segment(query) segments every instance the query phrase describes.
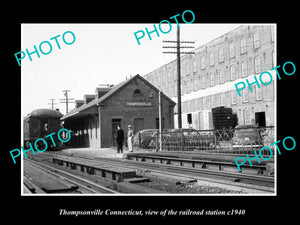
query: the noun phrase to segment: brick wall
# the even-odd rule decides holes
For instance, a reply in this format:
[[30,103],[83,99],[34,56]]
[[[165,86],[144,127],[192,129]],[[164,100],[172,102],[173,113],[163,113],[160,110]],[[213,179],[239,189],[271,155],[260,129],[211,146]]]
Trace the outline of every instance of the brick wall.
[[[133,79],[130,83],[104,102],[99,109],[100,126],[101,130],[100,132],[101,140],[101,147],[109,147],[113,144],[114,140],[112,136],[112,119],[121,119],[121,125],[125,132],[127,131],[127,127],[130,123],[132,125],[134,130],[136,131],[134,124],[134,119],[143,119],[144,123],[143,125],[143,129],[151,129],[156,128],[156,118],[158,118],[158,93],[156,92],[149,86],[140,79]],[[172,107],[169,100],[162,96],[163,113],[165,128],[174,128],[174,120],[173,116]],[[137,102],[151,104],[151,106],[139,106],[129,105]],[[136,89],[140,90],[142,94],[133,94]]]
[[[275,90],[274,81],[270,86],[265,86],[259,90],[253,86],[255,90],[249,93],[245,90],[242,97],[238,96],[234,86],[237,79],[245,79],[251,76],[259,74],[264,71],[267,71],[276,66],[275,55],[275,41],[274,26],[268,25],[248,25],[239,27],[194,50],[195,55],[181,55],[181,83],[183,122],[183,127],[191,126],[186,123],[186,114],[192,113],[196,121],[193,127],[199,129],[203,127],[199,121],[203,120],[202,116],[198,116],[194,113],[203,112],[204,115],[204,110],[211,110],[213,107],[224,106],[230,107],[238,113],[239,124],[245,124],[244,116],[241,111],[246,110],[250,110],[250,117],[247,117],[247,122],[253,123],[253,119],[256,112],[265,111],[267,125],[274,125],[275,120],[274,115],[274,109]],[[175,60],[163,66],[144,76],[148,80],[176,101],[177,93],[177,75],[176,60]],[[203,121],[202,124],[209,124],[205,128],[210,128],[209,121]],[[245,46],[241,44],[243,38]],[[175,113],[178,111],[175,106]]]

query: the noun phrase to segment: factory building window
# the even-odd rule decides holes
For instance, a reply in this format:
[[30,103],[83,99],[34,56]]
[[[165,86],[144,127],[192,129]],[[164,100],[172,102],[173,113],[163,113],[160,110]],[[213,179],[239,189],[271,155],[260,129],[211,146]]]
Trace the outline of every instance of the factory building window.
[[256,56],[254,61],[255,65],[255,73],[260,73],[261,71],[261,63],[260,56]]
[[208,72],[206,75],[206,83],[207,87],[210,87],[211,86],[211,82],[210,75]]
[[197,72],[197,60],[195,58],[193,61],[193,72]]
[[200,77],[198,77],[198,79],[196,81],[197,85],[196,83],[197,89],[197,90],[201,89],[202,85],[201,84],[202,81]]
[[249,89],[246,89],[242,90],[243,101],[244,103],[249,102]]
[[176,81],[177,79],[177,70],[175,68],[172,70],[173,76],[173,80]]
[[247,72],[248,68],[247,61],[243,61],[241,64],[241,69],[242,77],[244,77],[248,76]]
[[191,112],[195,111],[195,99],[192,99],[188,101],[188,111]]
[[220,83],[224,83],[225,81],[225,75],[224,68],[223,68],[219,70],[220,76]]
[[212,107],[215,107],[220,106],[220,93],[217,93],[213,95],[212,102]]
[[207,109],[207,106],[206,101],[207,97],[203,97],[203,109]]
[[215,79],[214,72],[210,72],[211,84],[211,86],[214,86],[215,84]]
[[202,56],[201,59],[201,69],[205,69],[205,56]]
[[275,25],[272,25],[271,28],[271,42],[275,41]]
[[225,106],[225,92],[221,92],[220,95],[220,106]]
[[201,78],[202,82],[202,89],[205,89],[206,87],[206,83],[205,80],[206,82],[205,77],[203,74]]
[[210,66],[214,65],[214,54],[212,51],[209,55],[209,58]]
[[206,97],[206,108],[209,109],[212,107],[212,95],[210,95]]
[[192,124],[192,114],[190,113],[188,114],[187,115],[187,120],[188,124]]
[[203,97],[201,97],[197,99],[195,103],[197,105],[195,107],[197,108],[194,110],[198,111],[196,110],[200,111],[198,110],[203,110]]
[[229,46],[229,57],[232,58],[234,57],[234,44],[232,41]]
[[259,31],[256,31],[254,34],[254,47],[255,49],[260,47],[260,40]]
[[262,94],[262,88],[259,88],[255,87],[256,97],[256,99],[257,101],[262,100],[263,96],[262,97],[263,92]]
[[230,77],[231,81],[234,80],[235,80],[235,65],[231,65],[230,68]]
[[220,47],[219,50],[219,62],[224,62],[224,51],[223,47]]
[[215,75],[215,85],[218,85],[220,83],[219,74],[218,70],[216,70]]
[[190,63],[188,62],[186,62],[186,66],[185,70],[186,68],[186,74],[185,72],[186,76],[190,75]]
[[241,51],[241,55],[242,54],[247,52],[247,38],[245,37],[243,37],[240,42]]
[[236,99],[238,95],[237,96],[236,90],[232,90],[234,91],[231,91],[231,103],[232,105],[236,104],[236,100],[238,99]]
[[274,98],[274,93],[275,95],[274,90],[274,82],[264,88],[263,90],[262,88],[264,98],[271,100],[275,99]]
[[198,89],[198,77],[196,76],[195,75],[192,83],[193,83],[193,91],[197,91]]
[[250,112],[250,110],[246,108],[245,110],[244,108],[244,117],[245,125],[247,125],[251,123]]
[[187,103],[189,102],[185,101],[183,102],[182,103],[182,112],[184,113],[188,112],[188,104]]

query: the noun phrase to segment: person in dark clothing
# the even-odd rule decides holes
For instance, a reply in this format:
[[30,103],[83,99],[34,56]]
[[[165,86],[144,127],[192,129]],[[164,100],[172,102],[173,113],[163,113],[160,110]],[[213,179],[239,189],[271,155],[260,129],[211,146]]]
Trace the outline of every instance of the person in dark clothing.
[[124,133],[123,128],[122,130],[120,125],[118,125],[117,128],[116,138],[117,146],[117,153],[123,153],[123,144],[125,136]]

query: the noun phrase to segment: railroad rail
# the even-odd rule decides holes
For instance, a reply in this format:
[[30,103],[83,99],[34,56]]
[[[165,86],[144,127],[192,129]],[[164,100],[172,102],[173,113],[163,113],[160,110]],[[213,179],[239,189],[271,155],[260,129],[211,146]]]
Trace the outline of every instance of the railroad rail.
[[96,158],[96,160],[100,160],[108,162],[118,163],[119,165],[132,166],[136,167],[141,169],[141,168],[150,170],[171,172],[177,174],[182,174],[191,177],[195,178],[204,177],[211,177],[223,180],[229,180],[235,182],[243,183],[248,184],[254,184],[259,186],[273,188],[274,186],[274,178],[272,177],[257,175],[238,173],[224,171],[220,171],[210,170],[199,168],[191,168],[179,166],[178,165],[158,164],[149,162],[145,162],[126,160],[122,160],[120,163],[120,160],[109,158],[110,159],[105,158],[99,159],[101,158]]
[[[131,153],[127,155],[127,159],[144,162],[150,162],[158,164],[163,164],[174,165],[183,167],[198,168],[212,170],[217,171],[238,172],[236,164],[228,160],[226,161],[218,159],[211,159],[207,156],[205,160],[197,157],[193,158],[193,157],[186,158],[186,155],[179,155],[175,156],[170,154],[161,154],[149,153],[147,154]],[[265,165],[261,165],[255,164],[251,166],[248,164],[244,164],[241,168],[241,172],[246,174],[269,175]]]
[[[91,161],[87,162],[82,160],[78,157],[68,157],[68,161],[64,158],[59,159],[50,153],[46,153],[32,157],[35,163],[39,164],[42,170],[45,167],[49,169],[47,172],[51,173],[55,173],[60,172],[59,176],[67,174],[69,179],[72,181],[76,181],[79,185],[83,182],[84,187],[88,187],[92,189],[99,189],[92,193],[117,194],[126,193],[159,194],[163,193],[162,191],[140,185],[139,183],[151,181],[149,180],[151,179],[136,175],[134,169],[123,168],[116,171],[117,165],[113,165],[107,164],[104,161],[100,167],[99,162]],[[129,173],[122,177],[115,174],[116,172],[122,174],[121,170],[125,171],[129,171]],[[40,160],[43,162],[36,162],[36,160]],[[31,163],[33,160],[30,160]]]
[[[79,193],[92,194],[101,193],[118,194],[119,192],[110,189],[95,183],[83,178],[67,172],[56,168],[33,160],[28,159],[24,161],[25,165],[35,168],[42,172],[44,174],[40,177],[43,179],[48,179],[46,182],[41,182],[41,180],[37,181],[31,178],[31,180],[29,179],[32,175],[25,170],[24,184],[31,193],[43,194],[44,193]],[[55,184],[51,181],[49,181],[49,176],[51,180],[55,180]],[[63,186],[70,187],[62,189]]]

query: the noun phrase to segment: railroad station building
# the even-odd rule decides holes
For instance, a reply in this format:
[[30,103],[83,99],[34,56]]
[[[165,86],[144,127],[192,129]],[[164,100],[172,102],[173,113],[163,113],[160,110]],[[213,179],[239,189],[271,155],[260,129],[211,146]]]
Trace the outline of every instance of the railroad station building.
[[[242,92],[242,96],[239,96],[235,88],[234,84],[244,80],[254,81],[254,76],[258,76],[262,71],[267,71],[276,66],[275,43],[276,31],[276,27],[273,23],[269,25],[243,25],[193,50],[195,54],[186,54],[181,56],[181,89],[182,111],[182,128],[190,127],[201,130],[214,129],[213,123],[212,112],[213,108],[222,106],[232,108],[233,112],[237,117],[239,125],[245,125],[250,124],[262,126],[268,126],[275,125],[275,91],[276,83],[274,80],[270,85],[259,88],[255,85],[251,86],[254,91],[250,92],[248,86]],[[177,102],[177,60],[174,60],[143,76],[147,80],[162,91],[175,102]],[[175,127],[177,127],[177,109],[175,105],[174,111]],[[273,80],[277,79],[273,74]]]
[[[74,147],[87,147],[100,148],[116,146],[115,137],[117,126],[120,124],[125,133],[129,124],[132,126],[134,133],[143,129],[154,129],[159,127],[159,90],[140,75],[136,75],[116,85],[107,87],[97,87],[94,94],[84,96],[84,100],[76,100],[74,109],[65,115],[61,119],[64,123],[64,127],[68,129],[72,132],[72,143]],[[174,128],[174,110],[175,102],[161,92],[162,120],[162,124],[163,128],[168,129]]]

